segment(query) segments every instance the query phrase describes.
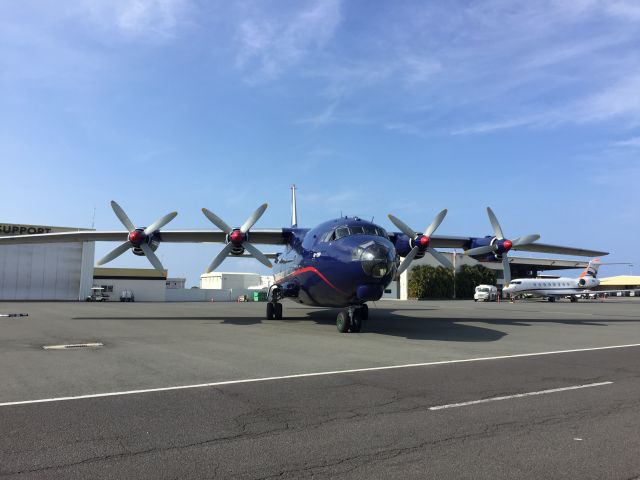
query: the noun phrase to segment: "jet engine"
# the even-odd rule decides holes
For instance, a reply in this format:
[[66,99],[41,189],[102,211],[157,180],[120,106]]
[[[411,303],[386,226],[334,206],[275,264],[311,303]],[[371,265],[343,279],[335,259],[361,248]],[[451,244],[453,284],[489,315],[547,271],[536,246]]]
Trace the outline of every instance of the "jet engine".
[[578,284],[580,288],[592,288],[598,286],[600,282],[599,281],[598,279],[590,277],[583,277],[578,280]]

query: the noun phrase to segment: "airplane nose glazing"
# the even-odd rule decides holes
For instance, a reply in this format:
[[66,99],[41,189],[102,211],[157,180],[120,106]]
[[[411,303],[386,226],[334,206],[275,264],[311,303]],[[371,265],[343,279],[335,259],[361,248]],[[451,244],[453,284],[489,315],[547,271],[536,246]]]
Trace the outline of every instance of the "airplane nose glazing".
[[393,265],[392,253],[388,247],[373,241],[369,241],[355,247],[352,253],[352,259],[360,262],[365,273],[370,277],[379,279],[385,277],[389,272]]

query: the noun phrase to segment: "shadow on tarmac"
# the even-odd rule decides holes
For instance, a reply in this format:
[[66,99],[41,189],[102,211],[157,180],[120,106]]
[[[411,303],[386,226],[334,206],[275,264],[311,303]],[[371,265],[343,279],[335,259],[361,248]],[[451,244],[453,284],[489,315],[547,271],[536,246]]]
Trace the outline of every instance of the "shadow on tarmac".
[[[490,342],[499,340],[508,334],[496,329],[472,325],[468,323],[482,323],[494,326],[529,326],[536,324],[556,323],[557,324],[593,326],[607,326],[612,323],[640,322],[638,319],[611,319],[601,320],[580,318],[544,319],[537,318],[497,319],[472,317],[466,318],[413,317],[405,315],[408,311],[438,310],[436,308],[394,309],[380,308],[371,308],[368,320],[363,323],[362,333],[368,333],[401,337],[418,340],[473,342]],[[93,317],[74,317],[73,320],[157,321],[200,321],[243,326],[259,324],[269,324],[270,322],[258,316],[247,317],[197,316],[107,316]],[[310,310],[306,308],[287,305],[284,310],[284,322],[305,322],[312,321],[320,325],[335,325],[338,309],[324,309]]]

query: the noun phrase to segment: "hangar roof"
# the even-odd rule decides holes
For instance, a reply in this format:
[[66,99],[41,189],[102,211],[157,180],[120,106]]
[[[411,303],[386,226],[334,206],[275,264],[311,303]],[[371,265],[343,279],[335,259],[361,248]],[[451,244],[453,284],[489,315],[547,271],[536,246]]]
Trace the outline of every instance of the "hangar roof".
[[93,279],[151,279],[166,280],[167,276],[167,270],[161,271],[154,269],[126,268],[101,268],[98,267],[94,268]]
[[17,224],[9,223],[0,223],[0,236],[27,235],[50,233],[85,231],[92,231],[93,229],[70,227],[51,226],[43,225]]
[[601,286],[635,286],[640,285],[640,276],[621,275],[611,277],[603,278],[599,281]]
[[[510,265],[518,265],[531,267],[533,269],[541,271],[555,270],[574,269],[583,269],[588,266],[588,262],[584,261],[541,258],[520,257],[512,256],[508,256]],[[497,261],[484,261],[479,263],[492,269],[502,270],[502,263]]]

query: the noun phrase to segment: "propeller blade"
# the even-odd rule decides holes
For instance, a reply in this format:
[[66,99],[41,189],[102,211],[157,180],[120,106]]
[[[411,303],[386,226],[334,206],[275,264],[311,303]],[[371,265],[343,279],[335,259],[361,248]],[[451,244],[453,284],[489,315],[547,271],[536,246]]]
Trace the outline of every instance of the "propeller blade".
[[443,209],[434,219],[430,225],[427,228],[424,233],[425,236],[429,237],[432,235],[442,222],[446,216],[448,211],[447,209]]
[[391,214],[389,214],[388,217],[395,226],[403,233],[409,237],[413,239],[416,235],[416,232],[398,218]]
[[267,208],[269,204],[264,203],[250,216],[240,228],[240,230],[243,234],[250,230],[250,229],[259,219]]
[[130,248],[131,248],[131,244],[128,240],[114,249],[97,262],[99,266],[107,263],[113,260],[118,257]]
[[494,213],[490,207],[487,207],[487,212],[496,237],[499,240],[504,238],[504,236],[502,230],[498,221]]
[[418,247],[414,247],[404,259],[402,263],[400,265],[398,269],[397,274],[398,276],[404,272],[410,265],[413,259],[416,255],[417,254],[419,249]]
[[124,211],[117,202],[111,200],[111,205],[114,212],[118,218],[128,231],[131,232],[136,229],[135,227],[129,218]]
[[164,216],[157,220],[152,224],[150,226],[146,227],[144,231],[145,235],[150,235],[157,230],[158,230],[164,226],[172,220],[177,216],[177,212],[174,211]]
[[218,267],[224,260],[228,255],[232,249],[234,245],[232,243],[228,243],[214,259],[204,272],[206,273],[210,273]]
[[139,245],[145,255],[156,270],[164,271],[163,266],[158,258],[154,252],[148,244],[143,242]]
[[505,254],[502,259],[503,268],[504,276],[504,285],[506,286],[510,284],[511,280],[511,275],[509,261],[507,255]]
[[486,245],[488,246],[483,246],[470,249],[465,251],[464,253],[469,256],[480,255],[487,253],[493,252],[495,248],[491,245]]
[[249,242],[243,242],[243,247],[251,253],[256,259],[269,268],[272,268],[272,264],[264,254],[258,249]]
[[215,214],[206,208],[202,208],[202,211],[207,218],[221,230],[227,234],[229,234],[234,230],[219,217]]
[[448,259],[445,255],[438,251],[433,248],[429,247],[427,250],[442,266],[448,269],[452,269],[453,265]]
[[536,242],[540,237],[540,235],[536,234],[530,234],[532,235],[528,235],[520,237],[519,237],[512,241],[512,247],[515,247],[527,245]]

